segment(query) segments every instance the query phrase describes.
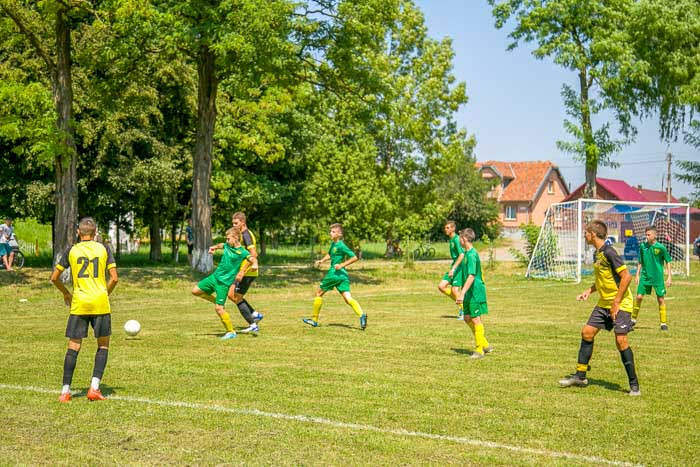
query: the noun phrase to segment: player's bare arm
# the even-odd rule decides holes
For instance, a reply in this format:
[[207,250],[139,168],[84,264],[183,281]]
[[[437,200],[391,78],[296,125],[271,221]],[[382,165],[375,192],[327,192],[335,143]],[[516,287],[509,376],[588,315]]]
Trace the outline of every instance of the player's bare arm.
[[116,267],[109,269],[109,280],[107,286],[107,292],[110,296],[112,292],[116,286],[118,282],[118,275]]
[[72,301],[72,293],[68,290],[60,279],[61,271],[57,269],[54,269],[50,278],[51,283],[63,294],[64,298],[64,303],[68,306],[70,306]]
[[224,248],[224,243],[220,243],[215,245],[210,246],[208,252],[209,254],[213,254],[216,251]]
[[339,264],[335,265],[335,270],[339,270],[348,266],[358,261],[358,257],[356,256],[351,258],[350,258],[344,262]]
[[587,301],[591,294],[595,292],[596,290],[595,284],[592,284],[590,287],[583,292],[577,296],[577,300],[580,301]]
[[637,285],[639,284],[641,271],[642,270],[642,266],[641,261],[638,265],[635,277],[635,281]]
[[669,287],[672,283],[672,270],[671,265],[670,263],[666,263],[667,271],[667,277],[666,286]]
[[328,254],[325,255],[325,256],[318,260],[316,260],[314,264],[317,266],[319,266],[324,262],[330,259],[330,255]]
[[456,300],[456,304],[462,304],[463,302],[464,297],[466,293],[470,288],[472,286],[475,279],[475,275],[469,275],[465,283],[459,293],[459,295]]
[[461,265],[464,258],[464,253],[460,253],[456,260],[455,261],[453,266],[450,270],[448,274],[451,279],[453,277],[456,270]]

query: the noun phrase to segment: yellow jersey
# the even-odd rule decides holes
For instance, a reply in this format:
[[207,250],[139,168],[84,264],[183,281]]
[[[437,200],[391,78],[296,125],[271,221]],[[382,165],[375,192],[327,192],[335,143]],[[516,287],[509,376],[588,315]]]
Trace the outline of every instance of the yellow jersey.
[[56,269],[60,271],[70,268],[73,282],[73,289],[70,313],[78,315],[92,315],[107,314],[111,312],[107,289],[107,271],[116,266],[111,250],[103,245],[95,241],[80,241],[66,250],[56,265]]
[[[595,262],[594,266],[595,286],[599,294],[599,300],[597,306],[608,309],[610,308],[618,292],[621,278],[620,273],[627,268],[624,262],[612,245],[604,245],[595,252]],[[628,287],[624,294],[620,304],[620,310],[629,312],[633,312],[633,297],[629,287]]]
[[[240,239],[241,243],[247,250],[251,250],[252,248],[256,248],[257,242],[256,244],[256,239],[253,233],[247,228],[241,235]],[[247,277],[257,277],[259,274],[258,268],[254,270],[249,268],[244,275]],[[256,251],[257,254],[257,248]]]

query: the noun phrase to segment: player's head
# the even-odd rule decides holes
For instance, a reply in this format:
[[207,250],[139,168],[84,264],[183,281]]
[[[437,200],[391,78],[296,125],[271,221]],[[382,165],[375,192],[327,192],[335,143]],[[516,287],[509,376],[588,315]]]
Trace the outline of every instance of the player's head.
[[584,235],[587,243],[590,244],[594,244],[596,239],[601,240],[605,240],[607,236],[607,227],[605,223],[599,220],[594,220],[585,225],[585,231]]
[[88,239],[94,239],[97,232],[97,226],[94,218],[90,217],[86,217],[81,219],[78,225],[77,233],[81,240]]
[[645,228],[645,235],[646,239],[649,244],[653,244],[655,242],[657,235],[656,227],[652,225]]
[[12,224],[12,218],[8,216],[9,217],[5,217],[5,224],[9,226],[10,225]]
[[244,227],[247,225],[246,221],[246,217],[244,213],[242,212],[237,212],[232,215],[232,225],[240,230],[244,230]]
[[445,222],[444,227],[444,231],[446,235],[451,236],[452,233],[455,232],[456,228],[456,222],[452,220],[449,220]]
[[470,228],[465,228],[459,232],[459,236],[460,244],[465,247],[472,244],[476,236],[474,230]]
[[343,237],[343,229],[342,224],[338,223],[337,223],[330,225],[330,235],[332,240],[334,240],[334,241]]
[[228,246],[236,247],[240,245],[240,230],[235,227],[230,227],[226,232],[226,242],[230,245]]
[[191,226],[192,224],[192,219],[190,218],[187,219],[188,226]]

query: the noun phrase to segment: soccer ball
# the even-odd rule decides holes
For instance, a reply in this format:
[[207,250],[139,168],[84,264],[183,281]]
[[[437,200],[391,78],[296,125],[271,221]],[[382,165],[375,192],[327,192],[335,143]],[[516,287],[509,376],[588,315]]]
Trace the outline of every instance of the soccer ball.
[[141,326],[139,322],[135,320],[128,320],[124,325],[124,329],[127,335],[132,336],[132,337],[137,335],[140,331],[141,330]]

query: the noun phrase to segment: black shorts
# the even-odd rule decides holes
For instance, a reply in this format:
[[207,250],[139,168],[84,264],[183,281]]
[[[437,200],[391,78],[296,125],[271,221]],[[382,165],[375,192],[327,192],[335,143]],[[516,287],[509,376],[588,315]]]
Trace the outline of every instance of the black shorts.
[[188,250],[188,254],[190,254],[191,255],[193,251],[193,244],[188,244],[187,246]]
[[631,319],[631,313],[622,310],[618,311],[614,324],[609,309],[596,306],[589,317],[587,324],[593,327],[609,331],[614,329],[616,334],[627,334],[633,330],[633,325]]
[[235,292],[241,295],[245,295],[250,287],[252,283],[256,278],[255,276],[244,276],[242,280],[238,283],[238,285],[235,290]]
[[92,315],[79,315],[71,314],[69,317],[66,330],[66,337],[71,338],[86,338],[88,334],[88,326],[92,326],[95,338],[103,337],[107,337],[111,335],[111,314]]

